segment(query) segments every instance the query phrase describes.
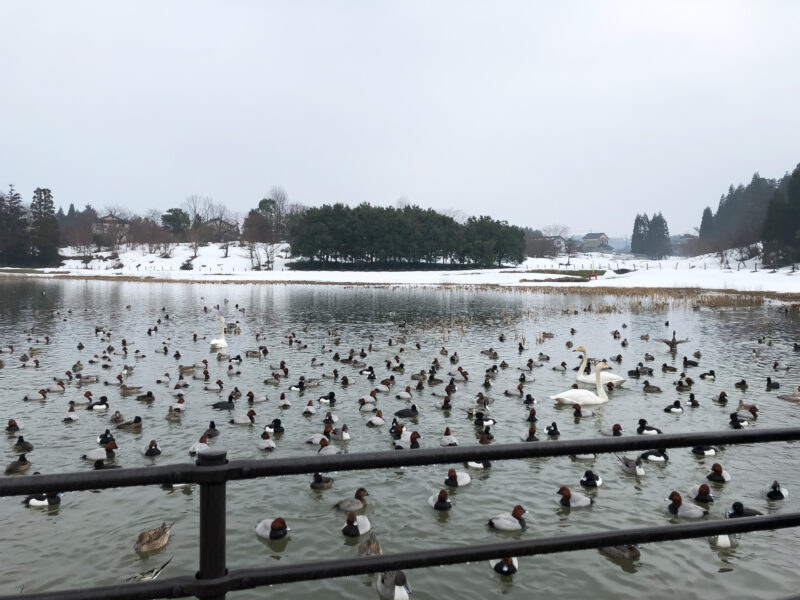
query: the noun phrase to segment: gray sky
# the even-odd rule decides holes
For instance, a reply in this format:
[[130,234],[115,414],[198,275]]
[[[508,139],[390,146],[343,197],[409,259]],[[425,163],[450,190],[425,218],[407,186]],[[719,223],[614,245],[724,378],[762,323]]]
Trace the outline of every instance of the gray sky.
[[51,187],[58,205],[127,205],[137,212],[180,205],[190,193],[210,196],[244,215],[274,185],[283,185],[292,201],[310,205],[336,202],[390,205],[403,195],[412,203],[440,210],[456,209],[538,228],[562,222],[575,234],[591,230],[630,236],[635,212],[662,210],[674,234],[698,226],[703,206],[716,204],[730,183],[747,182],[754,171],[776,178],[800,162],[799,2],[675,2],[489,2],[448,1],[187,2],[19,2],[0,0],[0,174],[29,200],[34,187]]

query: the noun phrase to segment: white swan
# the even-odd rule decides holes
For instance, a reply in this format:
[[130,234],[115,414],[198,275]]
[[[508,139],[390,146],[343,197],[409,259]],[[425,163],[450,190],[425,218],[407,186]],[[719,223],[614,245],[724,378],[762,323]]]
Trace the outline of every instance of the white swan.
[[576,403],[582,406],[587,405],[607,403],[608,398],[601,380],[602,371],[610,367],[603,363],[598,363],[596,367],[595,381],[596,385],[596,394],[588,390],[574,388],[550,397],[562,404],[569,404]]
[[[588,353],[584,346],[579,346],[572,351],[577,352],[581,352],[583,356],[576,380],[579,384],[594,385],[596,381],[595,375],[588,375],[584,374],[588,361]],[[611,382],[616,387],[620,387],[626,380],[626,379],[618,375],[610,373],[602,373],[601,382],[604,386]]]
[[228,345],[225,339],[225,322],[224,317],[220,317],[221,323],[221,338],[211,340],[210,345],[210,350],[213,351],[218,350],[223,348],[227,348]]

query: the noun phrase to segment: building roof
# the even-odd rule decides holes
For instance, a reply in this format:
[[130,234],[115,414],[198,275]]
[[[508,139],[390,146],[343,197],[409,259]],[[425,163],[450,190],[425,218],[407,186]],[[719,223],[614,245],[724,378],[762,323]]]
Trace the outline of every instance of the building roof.
[[584,238],[582,239],[599,239],[602,237],[609,237],[605,235],[607,234],[601,233],[588,233],[582,237]]

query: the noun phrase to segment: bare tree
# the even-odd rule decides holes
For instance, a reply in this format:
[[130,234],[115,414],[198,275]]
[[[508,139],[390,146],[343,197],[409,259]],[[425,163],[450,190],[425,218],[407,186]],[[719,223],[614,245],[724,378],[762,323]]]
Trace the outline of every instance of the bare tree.
[[559,236],[565,239],[569,233],[569,227],[562,224],[553,224],[546,227],[542,228],[543,235],[550,237],[555,236]]
[[203,226],[209,218],[210,207],[213,203],[210,198],[194,194],[187,197],[182,206],[183,210],[190,216],[190,227],[187,233],[187,238],[192,247],[193,253],[193,258],[197,258],[199,246],[203,239]]
[[132,213],[126,207],[115,205],[104,207],[108,216],[113,217],[113,220],[104,223],[102,236],[104,240],[111,249],[115,251],[125,242],[129,232],[132,217]]

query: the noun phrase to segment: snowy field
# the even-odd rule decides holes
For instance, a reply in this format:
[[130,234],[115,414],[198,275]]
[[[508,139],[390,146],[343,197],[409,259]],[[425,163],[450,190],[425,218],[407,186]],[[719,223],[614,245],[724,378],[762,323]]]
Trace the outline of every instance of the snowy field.
[[[287,266],[286,245],[277,248],[274,269],[270,271],[254,271],[247,249],[231,245],[227,259],[221,248],[213,244],[199,248],[192,270],[180,270],[181,265],[192,257],[192,249],[187,244],[174,247],[169,258],[147,253],[143,247],[119,251],[119,259],[109,259],[110,253],[96,253],[92,261],[85,263],[79,259],[67,259],[61,267],[41,270],[0,269],[0,274],[20,276],[53,276],[142,278],[164,280],[229,282],[362,284],[371,285],[447,285],[560,286],[643,288],[688,288],[758,292],[800,293],[800,273],[787,268],[776,271],[764,270],[758,258],[740,263],[731,258],[728,266],[721,265],[719,257],[711,254],[692,258],[674,257],[660,261],[645,260],[618,254],[583,254],[573,257],[566,267],[566,257],[551,259],[532,258],[512,269],[492,269],[421,271],[293,271]],[[576,276],[572,271],[593,269],[607,271],[591,280],[562,281],[564,277]],[[77,256],[76,252],[68,248],[61,251],[63,256]],[[558,270],[558,274],[534,272],[538,270]],[[629,269],[630,273],[616,274],[612,270]]]

